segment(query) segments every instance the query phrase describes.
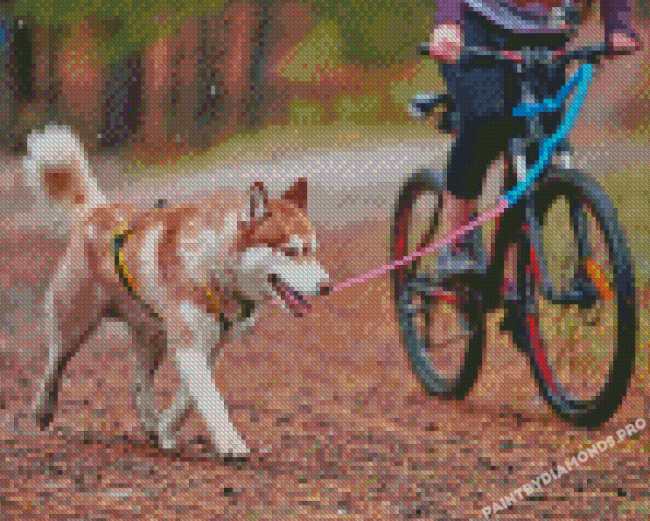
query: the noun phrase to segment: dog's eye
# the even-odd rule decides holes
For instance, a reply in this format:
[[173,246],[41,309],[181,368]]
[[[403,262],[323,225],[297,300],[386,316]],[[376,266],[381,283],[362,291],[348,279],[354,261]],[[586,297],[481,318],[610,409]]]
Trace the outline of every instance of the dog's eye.
[[291,257],[299,255],[300,252],[298,248],[294,247],[286,247],[285,249],[284,247],[284,252],[287,256]]

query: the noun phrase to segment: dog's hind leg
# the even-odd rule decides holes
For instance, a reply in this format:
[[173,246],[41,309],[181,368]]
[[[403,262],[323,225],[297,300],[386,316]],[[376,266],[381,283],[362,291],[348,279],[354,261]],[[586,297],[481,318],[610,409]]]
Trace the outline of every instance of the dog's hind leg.
[[133,402],[134,407],[147,435],[152,438],[157,438],[159,430],[159,414],[154,405],[154,381],[155,373],[166,354],[166,340],[163,330],[152,325],[148,324],[134,330],[137,344],[135,380],[132,390]]
[[46,309],[48,336],[48,364],[44,379],[34,402],[33,409],[34,418],[42,430],[47,428],[52,421],[58,402],[61,380],[67,364],[75,355],[79,348],[92,334],[99,324],[107,304],[102,291],[94,287],[85,265],[81,266],[82,259],[76,259],[72,256],[73,261],[81,264],[73,267],[69,257],[65,257],[46,295]]
[[178,434],[184,422],[188,417],[193,401],[190,396],[188,387],[182,380],[170,407],[161,413],[158,434],[159,432],[159,440],[163,448],[170,450],[175,448],[178,440]]

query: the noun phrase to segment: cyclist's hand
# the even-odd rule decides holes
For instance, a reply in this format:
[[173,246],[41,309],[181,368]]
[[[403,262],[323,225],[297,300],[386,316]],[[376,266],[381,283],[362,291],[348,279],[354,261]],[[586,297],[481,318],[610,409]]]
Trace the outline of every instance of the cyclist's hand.
[[462,40],[462,35],[460,25],[456,23],[446,23],[438,26],[434,29],[430,43],[430,55],[435,58],[447,63],[454,63],[459,59],[463,45]]
[[609,43],[611,47],[612,55],[616,54],[625,53],[632,53],[641,49],[642,46],[640,41],[632,37],[627,36],[625,33],[614,33]]

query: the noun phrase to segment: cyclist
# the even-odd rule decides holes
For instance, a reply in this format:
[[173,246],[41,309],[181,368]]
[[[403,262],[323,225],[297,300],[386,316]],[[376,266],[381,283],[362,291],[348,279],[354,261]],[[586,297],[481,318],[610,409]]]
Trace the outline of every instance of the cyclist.
[[[455,97],[456,111],[453,130],[458,134],[448,161],[446,173],[446,189],[443,195],[442,232],[444,236],[467,223],[475,216],[484,176],[493,161],[508,149],[509,140],[525,136],[525,122],[511,115],[513,110],[522,100],[522,81],[527,81],[537,99],[553,97],[565,81],[565,72],[561,67],[543,66],[519,75],[514,63],[496,62],[466,65],[457,64],[463,45],[478,46],[513,51],[528,47],[543,47],[556,50],[564,48],[580,22],[581,0],[438,0],[438,22],[432,34],[430,52],[433,57],[443,61],[443,73],[449,92]],[[455,274],[471,271],[481,273],[486,268],[486,255],[483,251],[481,230],[474,230],[444,249],[438,258],[438,279],[443,280]],[[605,37],[615,52],[633,52],[641,48],[639,37],[631,30],[631,0],[601,0],[601,12],[605,27]],[[542,114],[544,133],[552,134],[562,118],[561,112]],[[579,292],[593,290],[588,282],[579,280],[573,290]]]

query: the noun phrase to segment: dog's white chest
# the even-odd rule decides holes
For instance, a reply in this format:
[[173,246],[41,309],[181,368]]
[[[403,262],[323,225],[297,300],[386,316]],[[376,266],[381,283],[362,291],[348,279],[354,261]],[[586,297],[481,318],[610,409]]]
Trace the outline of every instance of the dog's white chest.
[[179,248],[180,257],[186,271],[195,282],[205,285],[209,283],[210,277],[214,275],[227,286],[225,270],[227,262],[227,255],[228,245],[234,241],[237,233],[237,214],[233,212],[226,215],[221,229],[215,229],[191,221],[185,225],[181,233]]

